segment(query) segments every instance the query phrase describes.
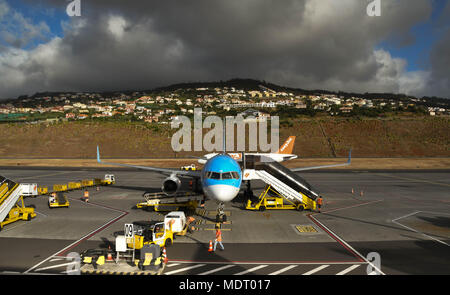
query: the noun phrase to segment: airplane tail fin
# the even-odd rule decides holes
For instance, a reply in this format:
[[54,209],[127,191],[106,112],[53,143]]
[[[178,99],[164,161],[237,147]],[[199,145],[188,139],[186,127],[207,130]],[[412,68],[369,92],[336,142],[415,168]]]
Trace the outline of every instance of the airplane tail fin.
[[290,136],[283,144],[276,153],[279,154],[292,154],[296,137],[297,136]]

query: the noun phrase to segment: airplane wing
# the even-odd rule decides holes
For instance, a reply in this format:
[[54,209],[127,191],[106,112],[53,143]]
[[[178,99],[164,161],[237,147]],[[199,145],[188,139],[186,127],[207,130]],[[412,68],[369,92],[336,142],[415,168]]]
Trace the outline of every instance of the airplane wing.
[[97,145],[97,162],[101,164],[112,165],[126,167],[134,168],[138,169],[147,170],[158,172],[164,174],[174,174],[187,176],[196,177],[200,177],[201,175],[201,171],[197,171],[185,170],[170,168],[164,168],[156,167],[144,166],[125,164],[117,163],[105,162],[100,159],[99,147]]
[[351,164],[351,148],[349,152],[348,160],[346,163],[338,164],[327,165],[317,166],[308,167],[292,168],[291,171],[295,172],[300,171],[311,170],[315,169],[326,168],[342,166],[346,166]]

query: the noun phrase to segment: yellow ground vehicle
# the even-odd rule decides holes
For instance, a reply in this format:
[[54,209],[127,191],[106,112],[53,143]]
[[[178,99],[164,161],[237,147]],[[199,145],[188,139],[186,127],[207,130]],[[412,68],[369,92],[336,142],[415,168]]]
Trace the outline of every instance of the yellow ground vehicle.
[[169,197],[161,195],[161,193],[154,193],[144,194],[145,202],[137,203],[136,208],[140,209],[144,209],[148,211],[152,211],[153,210],[158,212],[163,211],[168,212],[173,211],[184,210],[188,212],[193,211],[204,201],[204,196],[200,194],[188,192],[183,193],[179,193],[173,196]]
[[[311,200],[306,203],[296,203],[289,200],[285,198],[275,190],[269,185],[267,185],[262,193],[261,193],[256,202],[252,202],[250,199],[248,200],[245,208],[248,210],[256,210],[263,211],[267,209],[285,209],[290,210],[294,209],[300,211],[307,209],[315,209],[315,201]],[[304,199],[309,200],[306,196]]]
[[[0,223],[0,231],[6,225],[14,222],[20,220],[24,220],[28,221],[37,216],[36,215],[36,214],[33,207],[25,207],[23,199],[23,196],[20,196],[19,199],[16,204],[15,207],[10,210],[6,218],[1,222]],[[19,202],[21,203],[19,206]]]
[[194,171],[198,169],[196,168],[195,164],[190,164],[192,165],[183,166],[182,165],[181,170],[189,170]]
[[101,180],[101,184],[104,185],[111,185],[115,184],[115,176],[112,174],[106,174],[103,180]]
[[44,186],[46,187],[38,187],[38,195],[44,195],[48,193],[48,187]]
[[160,222],[152,224],[148,224],[141,222],[134,222],[134,248],[131,238],[127,243],[127,248],[141,249],[145,245],[152,244],[156,244],[162,247],[168,247],[172,245],[174,237],[173,233],[170,229],[166,228],[164,222]]
[[81,186],[84,187],[89,187],[94,185],[94,180],[90,179],[88,180],[82,180],[81,182]]
[[57,192],[66,191],[67,191],[67,185],[65,184],[57,184],[53,185],[53,191]]
[[66,196],[60,192],[56,194],[54,193],[49,197],[48,204],[49,208],[58,208],[63,207],[68,208],[70,204]]
[[68,189],[71,190],[80,189],[81,187],[81,182],[69,182],[68,185]]
[[180,209],[185,208],[187,210],[195,210],[198,206],[198,201],[194,200],[189,201],[180,203],[158,203],[155,201],[153,202],[151,201],[139,203],[136,206],[136,208],[141,209],[146,209],[147,211],[151,211],[152,209],[157,212],[163,211],[164,212],[182,210]]

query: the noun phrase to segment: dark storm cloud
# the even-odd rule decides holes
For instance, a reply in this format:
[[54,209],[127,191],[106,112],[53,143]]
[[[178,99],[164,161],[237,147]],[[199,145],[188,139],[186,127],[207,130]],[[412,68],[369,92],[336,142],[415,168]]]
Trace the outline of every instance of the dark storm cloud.
[[429,96],[433,95],[438,96],[450,97],[450,27],[445,32],[443,37],[432,50],[430,59],[431,61],[431,67],[432,69],[430,83],[430,90],[428,94]]
[[[6,55],[0,56],[0,75],[4,76],[8,86],[0,84],[0,96],[47,90],[91,90],[147,89],[177,82],[223,80],[236,77],[250,77],[296,87],[356,91],[410,92],[419,91],[427,76],[420,72],[412,74],[406,73],[404,60],[391,57],[386,51],[374,49],[381,41],[395,39],[401,44],[411,42],[410,30],[412,26],[427,19],[432,11],[430,1],[418,0],[383,0],[382,17],[368,17],[365,12],[368,1],[354,0],[339,0],[270,1],[260,0],[238,1],[233,0],[169,1],[125,1],[116,0],[91,1],[82,0],[82,16],[72,18],[62,38],[56,38],[28,52],[8,52],[8,56],[13,58],[6,61]],[[66,1],[46,1],[49,6],[65,10]],[[7,64],[12,70],[8,75],[1,73]]]

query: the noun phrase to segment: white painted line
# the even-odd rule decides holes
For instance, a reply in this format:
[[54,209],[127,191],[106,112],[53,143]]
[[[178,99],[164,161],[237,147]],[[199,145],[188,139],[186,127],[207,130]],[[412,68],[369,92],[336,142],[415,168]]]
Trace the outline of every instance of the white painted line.
[[166,267],[171,267],[179,265],[179,263],[174,263],[166,265]]
[[320,271],[330,266],[328,265],[324,265],[320,266],[314,269],[303,274],[304,275],[310,275]]
[[73,272],[77,272],[80,270],[68,270],[70,271],[66,271],[60,272],[63,274],[68,274]]
[[323,211],[322,214],[326,214],[331,212],[340,211],[345,209],[349,209],[362,206],[371,204],[381,202],[384,200],[375,200],[373,201],[367,202],[354,205],[346,207],[333,209],[327,211]]
[[101,226],[94,230],[93,230],[84,236],[62,249],[43,260],[30,268],[23,273],[23,274],[27,274],[31,271],[47,261],[54,257],[59,253],[63,252],[77,244],[83,240],[87,237],[103,228],[108,225],[108,226],[115,222],[115,220],[118,220],[124,216],[128,214],[128,212],[124,212],[124,213],[110,220]]
[[249,273],[260,269],[269,266],[267,265],[261,265],[257,266],[247,270],[234,274],[235,275],[241,275]]
[[206,264],[197,264],[199,265],[195,265],[183,268],[168,272],[165,273],[165,275],[169,275],[185,271],[193,269],[204,266]]
[[307,262],[293,262],[295,261],[287,262],[270,262],[264,261],[248,262],[232,261],[228,262],[212,261],[196,261],[178,260],[174,259],[169,261],[179,264],[196,264],[200,263],[205,264],[219,264],[223,265],[227,264],[238,265],[259,265],[263,264],[272,265],[281,265],[279,266],[288,265],[321,265],[325,264],[334,265],[345,265],[364,264],[368,263],[364,261],[361,262],[357,261],[343,261],[341,262],[337,261]]
[[234,267],[234,265],[230,264],[228,265],[226,265],[209,271],[202,273],[198,274],[201,275],[208,275],[213,273],[218,272],[225,269],[232,267]]
[[385,275],[383,272],[372,263],[369,261],[357,251],[341,238],[328,228],[322,223],[313,216],[311,215],[308,216],[318,223],[333,235],[342,243],[347,247],[353,251],[355,253],[363,260],[367,263],[371,265],[374,269],[380,273],[380,274]]
[[299,265],[292,265],[288,266],[279,270],[269,274],[270,275],[277,275],[279,274],[287,271],[298,266]]
[[420,212],[421,211],[417,211],[412,213],[411,213],[397,218],[392,220],[392,222],[394,222],[400,219],[406,218],[416,214]]
[[351,266],[336,274],[337,275],[343,275],[349,272],[350,272],[355,269],[359,267],[361,265],[355,265]]
[[63,260],[66,260],[66,258],[61,258],[63,257],[59,258],[55,258],[48,261],[51,262]]
[[418,211],[411,213],[397,218],[392,220],[392,222],[405,228],[412,231],[422,235],[431,239],[447,246],[450,246],[450,245],[445,242],[431,236],[419,231],[405,225],[404,225],[396,220],[398,220],[406,218],[422,212],[423,213],[442,214],[446,214],[444,213],[433,212],[425,211]]
[[422,235],[447,246],[450,246],[450,245],[445,242],[433,237],[421,232],[409,227],[398,222],[394,220],[391,221],[401,226],[412,231]]
[[50,269],[66,266],[74,264],[76,264],[79,262],[74,262],[76,261],[73,262],[65,263],[57,265],[50,266],[48,267],[41,268],[34,270],[37,272],[45,270]]

